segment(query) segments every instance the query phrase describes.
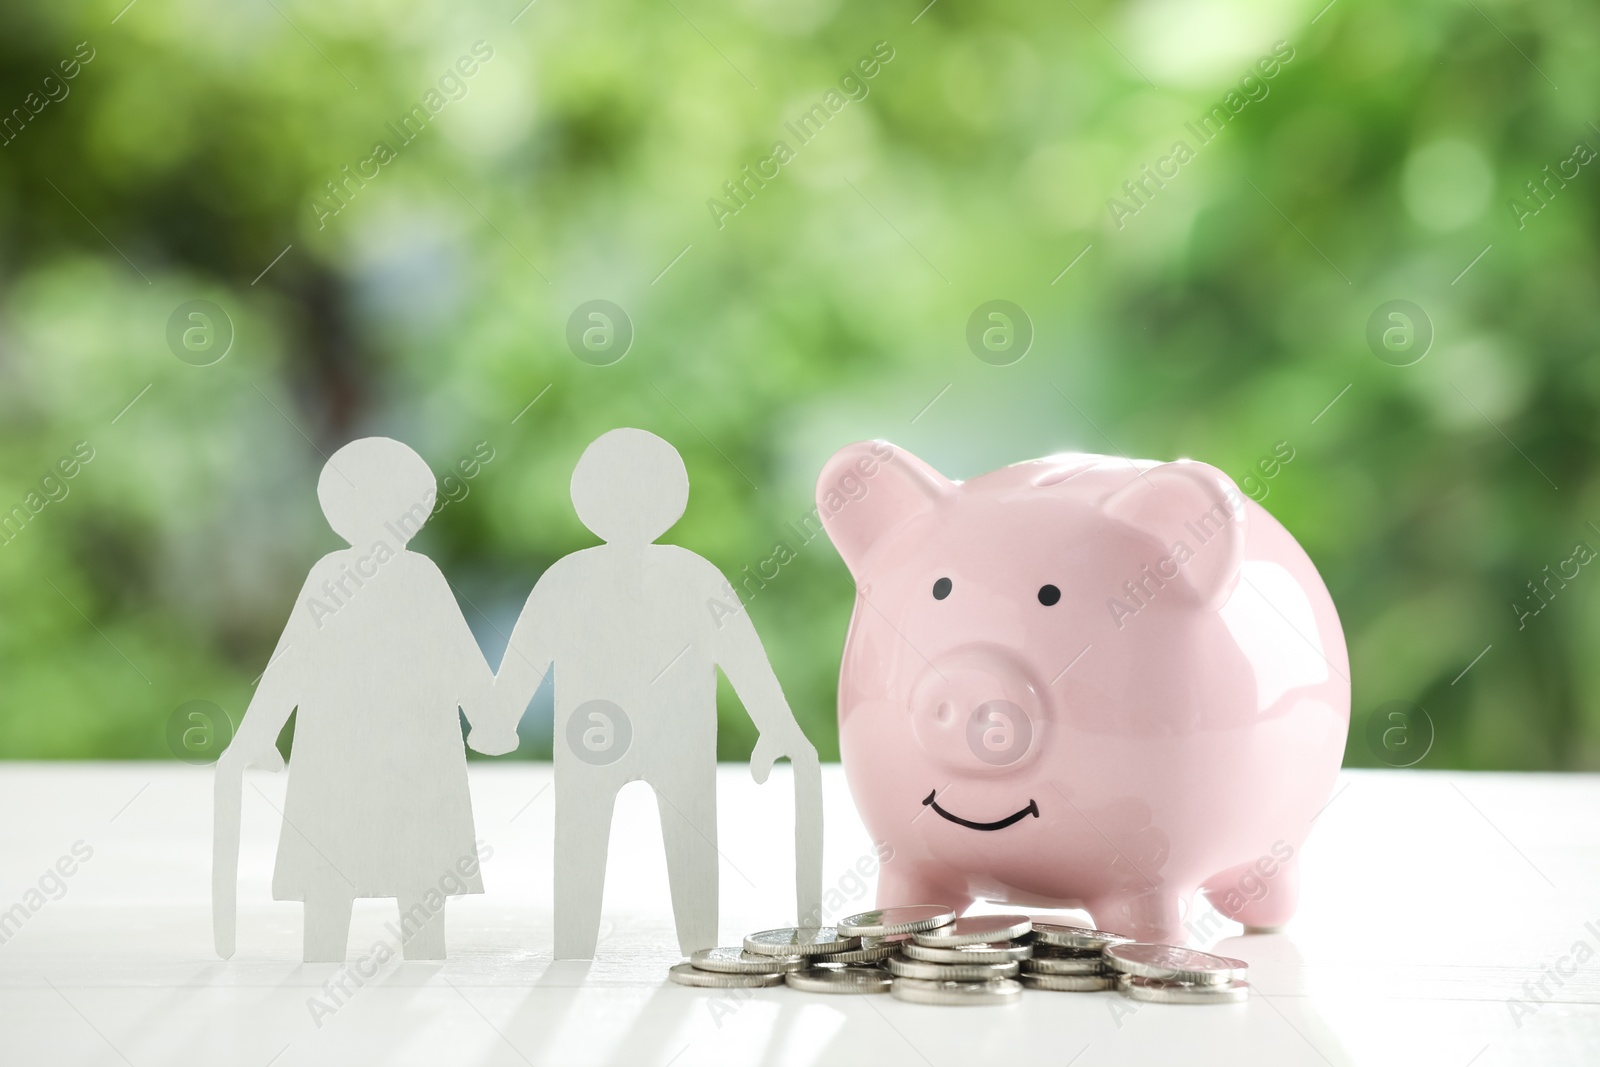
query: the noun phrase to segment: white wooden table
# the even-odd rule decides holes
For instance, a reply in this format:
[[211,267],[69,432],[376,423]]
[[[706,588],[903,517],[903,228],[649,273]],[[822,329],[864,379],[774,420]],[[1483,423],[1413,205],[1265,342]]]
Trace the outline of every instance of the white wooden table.
[[[1283,934],[1246,937],[1219,920],[1217,948],[1249,961],[1257,994],[1246,1004],[1222,1007],[1136,1005],[1113,994],[1026,993],[1016,1006],[936,1009],[879,997],[827,997],[778,988],[723,996],[666,984],[666,968],[677,960],[653,796],[637,782],[621,795],[611,846],[599,959],[590,964],[552,963],[550,926],[552,815],[548,764],[474,764],[472,785],[488,893],[449,904],[450,959],[442,965],[400,962],[344,970],[348,996],[323,992],[341,967],[299,963],[300,905],[269,900],[284,778],[252,771],[245,788],[238,955],[226,964],[212,954],[209,915],[210,769],[170,764],[0,764],[0,910],[0,1028],[0,1064],[275,1067],[315,1064],[521,1065],[870,1064],[1272,1064],[1518,1065],[1600,1064],[1600,777],[1348,771],[1303,853],[1304,897],[1299,917]],[[722,941],[792,918],[792,787],[784,766],[758,788],[741,765],[721,768]],[[836,890],[829,919],[869,905],[873,887],[849,872],[872,852],[837,767],[826,767],[826,888]],[[351,934],[352,962],[389,936],[393,902],[358,901]]]

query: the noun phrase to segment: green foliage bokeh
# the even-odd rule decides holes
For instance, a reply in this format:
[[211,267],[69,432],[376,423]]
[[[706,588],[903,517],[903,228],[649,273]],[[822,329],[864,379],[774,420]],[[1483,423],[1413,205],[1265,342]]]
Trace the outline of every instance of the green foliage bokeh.
[[[484,443],[494,454],[417,542],[449,575],[492,662],[535,578],[560,555],[591,543],[566,498],[571,468],[587,441],[618,424],[649,428],[680,447],[694,484],[688,515],[668,536],[735,575],[765,559],[811,506],[812,478],[834,448],[867,437],[888,437],[958,478],[1061,449],[1203,459],[1254,485],[1323,571],[1348,631],[1356,699],[1347,763],[1379,764],[1364,729],[1372,709],[1398,699],[1426,708],[1434,733],[1422,767],[1600,768],[1600,579],[1587,567],[1536,602],[1528,586],[1600,538],[1597,163],[1575,164],[1577,145],[1600,147],[1593,52],[1600,10],[1565,0],[1408,5],[1137,2],[849,5],[830,0],[642,4],[100,3],[33,3],[0,11],[0,115],[23,109],[0,143],[0,511],[21,503],[83,441],[94,456],[0,551],[0,755],[15,758],[167,757],[167,717],[193,698],[241,714],[308,566],[336,544],[314,503],[322,455],[372,432],[406,439],[444,477]],[[750,604],[792,705],[825,757],[836,758],[834,692],[852,585],[821,538],[802,547]],[[594,367],[568,349],[568,317],[593,298],[624,307],[636,336],[621,362]],[[168,345],[168,318],[189,300],[211,300],[232,322],[232,350],[211,367],[180,362]],[[968,350],[968,316],[993,298],[1021,306],[1035,334],[1025,359],[995,367]],[[1421,306],[1435,334],[1425,359],[1396,367],[1368,349],[1368,318],[1395,298]],[[891,54],[804,143],[789,130],[875,52]],[[747,755],[754,730],[724,690],[722,756]],[[724,187],[772,157],[777,140],[793,155],[739,204]],[[390,128],[433,90],[448,101],[407,144]],[[1231,92],[1246,101],[1207,143],[1190,130]],[[1170,178],[1127,192],[1182,141],[1193,151]],[[368,180],[348,181],[382,140],[395,150]],[[548,726],[522,752],[548,756]],[[1293,58],[1262,73],[1279,40]],[[61,79],[83,41],[93,57]]]

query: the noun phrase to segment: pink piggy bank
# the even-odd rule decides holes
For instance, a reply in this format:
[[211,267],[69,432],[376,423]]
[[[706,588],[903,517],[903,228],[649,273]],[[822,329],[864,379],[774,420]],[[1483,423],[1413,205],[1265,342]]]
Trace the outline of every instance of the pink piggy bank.
[[956,483],[886,441],[850,445],[828,461],[816,495],[824,526],[854,577],[858,594],[844,651],[839,692],[840,747],[851,791],[870,834],[893,851],[879,875],[878,906],[937,902],[961,912],[978,897],[1024,907],[1082,907],[1099,927],[1145,940],[1181,943],[1197,889],[1223,914],[1253,928],[1274,928],[1290,919],[1298,901],[1300,848],[1337,781],[1349,723],[1348,653],[1334,605],[1312,562],[1291,535],[1222,472],[1200,462],[1154,463],[1082,454],[1054,455]]

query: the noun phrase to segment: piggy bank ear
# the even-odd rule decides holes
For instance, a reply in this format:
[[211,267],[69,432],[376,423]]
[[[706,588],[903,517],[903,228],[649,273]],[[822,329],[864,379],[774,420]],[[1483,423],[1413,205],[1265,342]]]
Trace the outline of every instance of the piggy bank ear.
[[911,454],[882,440],[853,444],[838,451],[827,463],[819,476],[816,491],[818,513],[827,532],[853,576],[860,580],[860,565],[873,544],[886,533],[919,514],[924,513],[955,493],[956,485]]
[[1178,581],[1191,590],[1206,607],[1216,608],[1226,601],[1238,580],[1243,560],[1247,516],[1242,496],[1228,475],[1208,464],[1180,460],[1150,468],[1108,497],[1102,506],[1105,514],[1157,540],[1163,548],[1161,560],[1153,568],[1165,579],[1176,565]]

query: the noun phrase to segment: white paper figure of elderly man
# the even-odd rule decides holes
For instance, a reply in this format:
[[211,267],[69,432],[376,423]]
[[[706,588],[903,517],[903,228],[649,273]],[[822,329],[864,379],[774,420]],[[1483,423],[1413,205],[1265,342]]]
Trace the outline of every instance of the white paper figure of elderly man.
[[510,638],[495,684],[505,718],[481,750],[515,748],[514,727],[548,669],[554,665],[555,879],[554,912],[556,959],[588,959],[595,954],[614,797],[624,784],[641,778],[653,785],[658,803],[679,945],[684,954],[717,944],[718,864],[716,805],[716,671],[720,666],[761,733],[749,765],[756,782],[764,782],[777,758],[788,756],[796,779],[796,904],[803,925],[819,923],[821,888],[821,803],[818,755],[794,719],[750,619],[732,587],[712,564],[682,547],[654,544],[686,511],[689,485],[683,459],[669,443],[646,431],[624,428],[603,435],[585,450],[573,474],[570,493],[579,519],[605,543],[561,558],[539,579]]
[[394,897],[399,902],[402,951],[406,959],[444,959],[445,897],[482,891],[458,709],[472,716],[491,706],[493,677],[444,577],[430,559],[405,548],[433,511],[438,485],[424,461],[405,444],[373,437],[346,445],[327,462],[317,490],[326,519],[348,545],[315,563],[231,745],[218,762],[213,886],[214,931],[218,953],[227,959],[233,953],[241,775],[247,765],[283,768],[274,742],[291,712],[298,709],[273,889],[274,899],[304,901],[304,958],[307,962],[344,961],[354,897]]

